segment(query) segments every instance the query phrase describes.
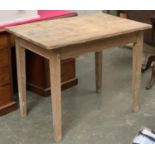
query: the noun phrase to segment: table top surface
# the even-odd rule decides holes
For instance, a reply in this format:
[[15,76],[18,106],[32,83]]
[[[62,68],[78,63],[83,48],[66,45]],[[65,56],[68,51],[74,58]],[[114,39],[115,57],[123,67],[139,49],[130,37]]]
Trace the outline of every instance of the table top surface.
[[43,48],[50,50],[63,47],[70,45],[77,44],[104,38],[108,38],[116,36],[134,32],[146,30],[151,28],[151,25],[138,22],[110,15],[103,13],[94,13],[92,14],[82,15],[75,17],[66,18],[46,21],[34,23],[11,27],[6,28],[7,31],[14,34],[16,36],[32,43]]

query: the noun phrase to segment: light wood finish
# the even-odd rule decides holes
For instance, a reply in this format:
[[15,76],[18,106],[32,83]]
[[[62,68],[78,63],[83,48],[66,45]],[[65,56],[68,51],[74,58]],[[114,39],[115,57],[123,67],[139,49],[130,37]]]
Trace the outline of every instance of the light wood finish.
[[138,22],[130,20],[117,17],[103,13],[94,13],[96,14],[92,14],[74,17],[68,18],[59,19],[46,21],[34,23],[23,25],[7,28],[7,30],[15,35],[36,45],[43,48],[48,49],[54,49],[76,44],[83,43],[100,39],[108,38],[120,35],[138,31],[143,30],[150,28],[151,28],[151,25]]
[[17,69],[18,85],[19,100],[20,108],[20,112],[22,117],[25,117],[27,115],[26,102],[26,74],[25,70],[26,72],[25,63],[25,49],[21,46],[20,45],[19,41],[20,40],[16,39],[16,53],[17,65]]
[[141,74],[141,69],[142,59],[143,43],[143,32],[139,32],[137,36],[137,40],[133,45],[133,68],[132,79],[133,79],[132,83],[133,101],[133,111],[136,112],[139,110],[139,100],[140,90]]
[[102,51],[98,51],[100,52],[96,52],[95,55],[95,66],[96,80],[96,92],[100,93],[99,92],[101,91],[102,85]]
[[60,55],[57,53],[55,53],[53,52],[50,57],[49,63],[50,67],[50,73],[51,89],[52,87],[51,91],[52,103],[53,119],[54,136],[54,137],[56,141],[56,142],[60,142],[61,140],[62,135],[61,126],[61,67],[60,60],[61,62]]
[[101,50],[117,46],[121,46],[131,42],[135,42],[137,38],[137,33],[135,32],[133,33],[120,35],[108,38],[94,40],[94,41],[87,42],[73,45],[63,47],[60,49],[55,49],[54,51],[61,53],[61,59],[64,59],[76,57],[82,55],[80,54],[84,54],[96,51],[103,51]]
[[50,54],[47,49],[41,48],[40,47],[33,44],[30,44],[29,42],[22,39],[18,39],[18,42],[20,42],[20,45],[23,47],[28,47],[25,49],[27,49],[34,52],[35,53],[39,55],[48,59],[50,56]]
[[134,43],[133,58],[133,108],[136,112],[139,108],[139,99],[140,77],[140,65],[142,49],[142,41],[143,31],[152,27],[150,25],[116,17],[102,13],[96,13],[98,14],[93,14],[76,17],[65,19],[61,19],[43,22],[8,28],[7,30],[12,33],[16,36],[17,44],[18,78],[20,89],[20,100],[21,112],[23,116],[24,107],[26,107],[25,96],[25,79],[23,78],[25,69],[22,69],[26,67],[20,62],[24,63],[23,62],[24,54],[24,48],[30,49],[31,51],[40,55],[50,60],[51,86],[53,116],[53,120],[54,136],[56,141],[60,141],[62,136],[61,127],[61,107],[60,70],[61,70],[60,63],[60,59],[75,57],[92,51],[96,53],[96,69],[97,89],[100,89],[101,85],[101,73],[102,67],[101,55],[102,49],[122,45],[128,43]]

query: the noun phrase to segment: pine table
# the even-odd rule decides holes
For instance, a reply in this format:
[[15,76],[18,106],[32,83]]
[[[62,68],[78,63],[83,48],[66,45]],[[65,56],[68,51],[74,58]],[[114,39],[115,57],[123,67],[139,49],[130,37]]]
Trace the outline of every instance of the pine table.
[[15,35],[16,41],[16,48],[17,64],[18,78],[19,96],[20,112],[23,117],[27,115],[26,109],[26,93],[25,58],[25,49],[28,49],[35,53],[48,59],[49,60],[50,74],[52,106],[53,117],[53,121],[54,137],[56,142],[60,142],[62,137],[61,106],[61,68],[60,61],[67,58],[71,58],[79,56],[90,52],[95,53],[96,85],[96,89],[98,93],[101,89],[102,81],[102,50],[107,48],[124,45],[129,43],[133,43],[133,64],[132,81],[132,85],[133,101],[132,108],[135,112],[139,110],[139,96],[140,92],[141,70],[141,61],[143,46],[143,34],[144,30],[151,28],[151,25],[133,21],[132,20],[124,19],[103,13],[92,13],[94,14],[80,15],[82,16],[40,22],[7,28],[7,31]]

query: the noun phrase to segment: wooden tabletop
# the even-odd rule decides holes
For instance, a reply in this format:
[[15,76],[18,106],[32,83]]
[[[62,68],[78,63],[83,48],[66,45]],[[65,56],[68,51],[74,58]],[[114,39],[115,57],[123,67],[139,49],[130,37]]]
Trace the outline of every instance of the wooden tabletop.
[[106,38],[116,36],[122,34],[130,33],[147,29],[151,29],[151,25],[138,22],[110,15],[103,13],[92,13],[94,14],[80,15],[80,16],[61,19],[45,21],[41,22],[34,23],[11,27],[6,28],[6,30],[23,39],[30,42],[34,43],[34,44],[46,49],[54,49],[64,47],[68,45],[70,45],[87,42],[87,41],[91,41],[103,38]]

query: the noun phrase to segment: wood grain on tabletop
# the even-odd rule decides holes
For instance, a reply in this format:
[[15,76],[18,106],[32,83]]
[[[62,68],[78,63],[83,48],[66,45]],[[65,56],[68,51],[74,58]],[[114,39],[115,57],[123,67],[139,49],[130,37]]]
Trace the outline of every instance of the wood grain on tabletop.
[[123,19],[119,17],[114,16],[103,13],[95,13],[91,14],[83,15],[80,16],[62,19],[52,20],[34,23],[17,26],[8,28],[6,30],[21,38],[31,42],[43,48],[47,49],[51,49],[60,48],[69,45],[81,43],[88,41],[90,41],[102,38],[106,38],[119,35],[133,32],[147,29],[151,28],[151,25],[138,22],[127,19]]

